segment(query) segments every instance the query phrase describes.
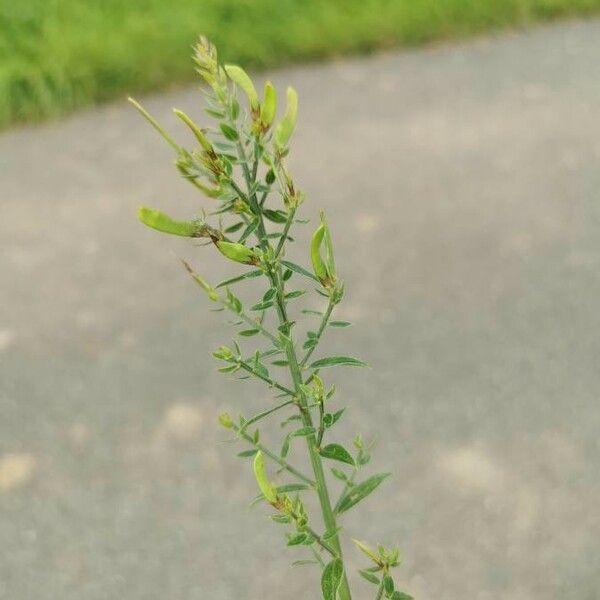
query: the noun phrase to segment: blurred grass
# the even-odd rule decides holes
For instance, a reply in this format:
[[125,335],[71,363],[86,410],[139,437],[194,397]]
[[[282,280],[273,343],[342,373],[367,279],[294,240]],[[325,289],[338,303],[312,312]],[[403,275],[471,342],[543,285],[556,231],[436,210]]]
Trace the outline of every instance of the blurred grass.
[[0,0],[0,128],[19,121],[28,121],[64,114],[76,108],[122,95],[189,80],[194,76],[189,49],[200,32],[204,33],[217,43],[224,58],[255,68],[346,53],[363,52],[402,44],[413,45],[433,40],[467,36],[478,32],[568,15],[589,14],[600,10],[599,0]]

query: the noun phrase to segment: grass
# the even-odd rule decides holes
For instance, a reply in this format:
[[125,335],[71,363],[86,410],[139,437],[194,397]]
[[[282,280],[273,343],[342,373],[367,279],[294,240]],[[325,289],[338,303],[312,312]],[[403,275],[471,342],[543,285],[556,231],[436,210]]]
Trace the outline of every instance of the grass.
[[190,80],[194,76],[190,59],[190,48],[200,31],[218,43],[225,59],[256,68],[347,53],[363,52],[399,45],[413,45],[434,40],[468,36],[475,33],[565,16],[600,12],[600,0],[19,0],[0,2],[0,128],[16,123],[61,115],[83,106],[132,93]]

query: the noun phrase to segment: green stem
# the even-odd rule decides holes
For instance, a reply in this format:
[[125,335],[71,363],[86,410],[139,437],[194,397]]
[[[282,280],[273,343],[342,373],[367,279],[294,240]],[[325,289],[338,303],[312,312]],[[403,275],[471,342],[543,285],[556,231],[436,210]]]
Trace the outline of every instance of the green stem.
[[330,299],[326,311],[323,316],[319,327],[316,333],[315,342],[313,346],[309,348],[305,355],[300,362],[300,366],[303,368],[306,364],[308,360],[313,353],[317,346],[325,329],[330,318],[335,304],[331,298]]
[[381,600],[384,590],[383,577],[382,579],[375,600]]
[[[301,370],[293,343],[290,336],[290,327],[285,304],[281,263],[276,263],[275,269],[269,269],[267,274],[272,287],[276,289],[276,307],[281,329],[285,332],[285,348],[289,367],[303,424],[306,427],[313,427],[310,411],[307,407],[307,400],[302,390],[303,380]],[[337,528],[336,518],[332,507],[322,462],[318,449],[316,436],[313,434],[306,437],[309,455],[314,475],[326,532],[335,532]],[[271,248],[267,237],[261,210],[255,195],[250,193],[253,183],[248,167],[245,154],[242,144],[238,142],[238,149],[246,182],[251,209],[255,212],[259,220],[257,234],[261,248],[266,250]],[[339,591],[339,600],[351,600],[351,594],[344,568],[343,578]],[[336,532],[330,539],[330,543],[339,558],[343,560],[342,550],[339,536]]]
[[239,366],[246,371],[265,382],[270,386],[275,388],[281,391],[290,396],[295,396],[295,392],[272,379],[262,374],[251,367],[252,366],[240,359],[241,360],[236,361]]

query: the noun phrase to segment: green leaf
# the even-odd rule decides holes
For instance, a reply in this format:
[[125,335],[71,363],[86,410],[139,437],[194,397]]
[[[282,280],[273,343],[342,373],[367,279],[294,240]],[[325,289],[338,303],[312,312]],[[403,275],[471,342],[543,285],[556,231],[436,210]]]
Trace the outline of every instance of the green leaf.
[[348,480],[348,476],[340,470],[332,467],[331,471],[334,476],[338,479],[342,481],[347,482]]
[[273,301],[268,301],[266,302],[262,302],[252,306],[250,310],[255,311],[262,311],[267,309],[273,306]]
[[251,450],[246,450],[241,452],[236,455],[241,458],[252,457],[256,455],[258,451],[257,449],[249,449]]
[[305,490],[311,489],[310,485],[297,483],[293,483],[291,484],[286,484],[278,487],[277,489],[278,493],[287,493]]
[[322,573],[321,584],[322,592],[324,600],[336,600],[337,593],[342,581],[343,575],[343,564],[340,558],[336,558],[326,565]]
[[275,223],[282,224],[287,222],[287,215],[284,211],[278,210],[264,209],[263,212],[264,217],[271,221]]
[[236,130],[227,124],[225,123],[220,123],[220,128],[223,134],[228,140],[235,141],[238,139],[238,134]]
[[344,328],[352,325],[352,323],[351,322],[338,320],[336,321],[329,321],[329,325],[333,327]]
[[389,599],[389,597],[391,597],[394,592],[394,582],[392,577],[388,575],[385,575],[383,579],[384,590]]
[[240,220],[240,222],[234,224],[230,226],[225,229],[225,233],[233,233],[239,230],[240,229],[244,226],[244,222]]
[[320,454],[325,458],[338,461],[355,466],[355,462],[353,458],[349,452],[342,446],[338,444],[330,444],[320,449]]
[[239,330],[238,335],[245,337],[250,337],[258,334],[261,331],[258,329],[249,329],[247,330],[240,331]]
[[285,294],[285,299],[288,299],[286,300],[297,298],[305,294],[307,292],[304,290],[295,290]]
[[280,263],[289,269],[297,273],[305,276],[314,281],[318,281],[316,277],[311,273],[299,265],[290,261],[282,260]]
[[356,485],[348,491],[339,504],[337,513],[341,513],[345,512],[369,495],[386,479],[392,474],[389,473],[384,473],[373,476],[359,484]]
[[378,585],[379,585],[380,581],[378,577],[371,572],[365,569],[359,571],[359,574],[365,579],[371,583]]
[[331,357],[323,358],[316,361],[311,364],[309,368],[315,369],[319,369],[328,367],[339,366],[352,366],[363,367],[368,366],[367,363],[355,358],[346,356],[333,356]]
[[391,600],[413,600],[415,599],[411,596],[403,592],[395,591],[394,592],[391,597]]
[[296,430],[290,434],[294,437],[306,437],[312,435],[316,433],[316,431],[314,427],[303,427],[303,428]]
[[289,537],[287,544],[289,546],[301,545],[305,542],[306,542],[308,534],[303,532],[301,532],[293,535]]
[[263,272],[260,270],[253,270],[239,276],[226,280],[218,284],[216,288],[224,287],[243,280],[248,279],[259,277]]

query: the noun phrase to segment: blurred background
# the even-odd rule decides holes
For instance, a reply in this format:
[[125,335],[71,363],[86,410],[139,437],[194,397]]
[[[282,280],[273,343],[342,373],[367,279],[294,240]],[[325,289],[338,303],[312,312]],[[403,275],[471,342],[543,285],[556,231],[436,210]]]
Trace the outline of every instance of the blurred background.
[[[199,32],[218,43],[224,61],[237,61],[278,86],[295,85],[300,95],[300,120],[289,164],[306,197],[302,216],[314,220],[320,208],[327,209],[347,295],[338,315],[355,326],[328,334],[323,349],[361,356],[374,369],[338,373],[339,404],[350,406],[339,433],[377,439],[373,469],[395,475],[343,522],[349,537],[400,545],[404,558],[398,581],[418,600],[486,600],[597,599],[600,582],[600,447],[599,440],[600,222],[600,19],[600,0],[210,1],[143,2],[29,0],[0,3],[0,478],[0,598],[10,600],[315,598],[317,575],[310,567],[290,567],[298,552],[283,547],[281,533],[260,508],[247,508],[256,488],[248,463],[234,456],[244,447],[230,444],[215,420],[221,410],[250,414],[270,399],[261,388],[222,378],[208,353],[232,336],[222,315],[215,315],[176,262],[183,255],[210,281],[223,280],[223,263],[205,250],[142,228],[135,219],[135,207],[145,203],[186,219],[208,204],[175,172],[171,151],[123,99],[135,93],[176,138],[188,135],[170,112],[174,105],[204,124],[198,84],[189,54]],[[292,257],[305,265],[308,230],[299,233]],[[352,548],[347,547],[351,568],[366,565]],[[372,592],[352,574],[359,599]]]

